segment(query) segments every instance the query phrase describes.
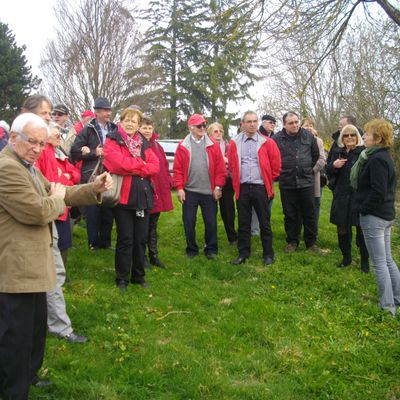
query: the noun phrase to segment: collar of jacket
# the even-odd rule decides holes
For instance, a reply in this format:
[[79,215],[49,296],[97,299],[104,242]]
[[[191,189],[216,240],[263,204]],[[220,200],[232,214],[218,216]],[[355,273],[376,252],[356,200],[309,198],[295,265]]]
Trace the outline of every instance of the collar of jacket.
[[[113,124],[115,125],[115,129],[114,129],[106,136],[112,140],[115,140],[119,145],[127,147],[126,146],[126,144],[124,140],[119,133],[117,127],[117,125]],[[143,139],[142,149],[142,153],[144,151],[151,146],[151,143],[145,139],[143,135],[138,131],[135,134],[141,135]]]
[[[190,139],[192,135],[190,132],[183,140],[182,142],[182,146],[185,147],[190,153]],[[215,143],[207,136],[209,135],[205,135],[204,138],[206,147],[213,146]]]
[[[257,151],[267,140],[271,140],[271,139],[261,134],[257,131],[254,136],[256,135],[258,139],[257,144]],[[246,136],[244,132],[241,132],[233,137],[232,139],[236,144],[237,148],[238,146],[244,138],[244,136]]]

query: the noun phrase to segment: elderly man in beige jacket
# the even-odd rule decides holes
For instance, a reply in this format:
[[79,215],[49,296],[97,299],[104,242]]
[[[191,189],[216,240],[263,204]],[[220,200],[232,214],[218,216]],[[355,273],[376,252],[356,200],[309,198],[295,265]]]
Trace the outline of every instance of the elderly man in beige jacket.
[[112,178],[106,173],[99,176],[93,184],[81,185],[66,188],[62,185],[48,182],[33,165],[39,156],[46,142],[48,131],[46,123],[37,115],[26,113],[17,117],[11,127],[9,143],[0,154],[0,230],[2,237],[0,243],[0,398],[11,399],[28,399],[29,385],[33,384],[40,386],[44,383],[38,379],[37,372],[42,364],[44,355],[47,320],[46,292],[55,289],[55,269],[52,248],[52,221],[64,212],[66,205],[73,205],[77,206],[97,203],[101,198],[100,194],[112,186]]

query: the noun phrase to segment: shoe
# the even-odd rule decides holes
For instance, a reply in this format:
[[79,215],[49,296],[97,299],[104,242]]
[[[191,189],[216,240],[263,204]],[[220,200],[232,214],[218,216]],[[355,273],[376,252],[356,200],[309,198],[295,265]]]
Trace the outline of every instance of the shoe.
[[322,254],[324,253],[320,247],[319,247],[315,244],[314,244],[310,246],[305,250],[313,252],[317,254]]
[[149,283],[145,282],[133,282],[133,284],[138,285],[140,285],[142,288],[147,289],[151,288],[151,285]]
[[296,251],[297,250],[298,244],[295,242],[291,242],[289,243],[288,243],[285,249],[285,253],[292,253]]
[[31,383],[32,386],[40,388],[49,386],[53,385],[53,382],[49,380],[43,380],[36,376],[37,377],[34,377]]
[[264,265],[269,266],[267,265],[271,265],[275,262],[274,261],[273,257],[270,257],[268,256],[264,258]]
[[246,261],[248,257],[242,256],[238,256],[238,257],[230,262],[233,265],[239,265],[246,262]]
[[126,292],[127,290],[127,283],[125,281],[121,281],[117,283],[117,288],[122,292]]
[[72,332],[68,335],[62,336],[61,338],[71,343],[83,343],[87,342],[87,337],[80,335],[77,334],[73,332]]
[[352,259],[351,258],[347,259],[348,258],[343,258],[343,260],[336,266],[339,268],[344,268],[350,266],[352,262]]
[[155,266],[157,266],[157,267],[162,269],[166,269],[166,268],[165,264],[160,261],[158,257],[151,258],[150,256],[150,263]]
[[214,260],[217,256],[217,254],[215,253],[208,253],[207,255],[206,253],[206,258],[209,260]]
[[94,251],[96,251],[100,249],[100,247],[90,244],[89,245],[89,250]]

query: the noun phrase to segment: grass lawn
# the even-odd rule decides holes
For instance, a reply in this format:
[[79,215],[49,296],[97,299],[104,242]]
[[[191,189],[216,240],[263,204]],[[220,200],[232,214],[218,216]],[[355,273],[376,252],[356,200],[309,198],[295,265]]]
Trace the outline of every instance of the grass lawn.
[[[235,399],[308,400],[312,399],[393,400],[400,399],[400,319],[392,318],[378,308],[377,289],[373,273],[366,275],[359,272],[358,255],[354,244],[354,265],[346,269],[335,268],[340,259],[334,226],[329,223],[330,191],[324,189],[320,222],[319,244],[330,251],[323,256],[307,253],[301,243],[300,250],[290,256],[284,253],[285,239],[279,196],[274,201],[272,218],[276,261],[272,267],[263,267],[259,238],[253,238],[251,259],[245,265],[233,266],[228,262],[237,256],[237,250],[228,245],[222,223],[219,218],[219,256],[211,262],[202,255],[190,260],[186,259],[180,204],[176,204],[176,211],[161,215],[159,227],[160,257],[168,266],[167,270],[154,269],[146,274],[152,289],[129,286],[127,293],[121,294],[115,287],[113,253],[106,250],[88,253],[85,228],[77,225],[74,232],[74,249],[70,250],[69,271],[72,281],[64,288],[68,310],[75,332],[89,336],[89,342],[83,345],[70,344],[53,337],[48,338],[42,375],[56,383],[48,389],[31,389],[31,399],[137,400],[146,399],[180,400],[199,399]],[[393,234],[393,255],[399,261],[399,228]],[[199,244],[203,245],[203,225],[199,214],[197,233]]]

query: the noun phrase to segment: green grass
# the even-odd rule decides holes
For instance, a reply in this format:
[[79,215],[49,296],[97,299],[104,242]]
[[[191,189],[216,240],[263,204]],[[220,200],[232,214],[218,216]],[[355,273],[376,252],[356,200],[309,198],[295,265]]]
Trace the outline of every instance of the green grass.
[[[334,266],[341,259],[337,247],[335,226],[329,224],[330,191],[324,189],[320,224],[320,246],[330,250],[324,257],[304,252],[304,243],[295,254],[284,255],[285,239],[282,213],[279,198],[275,200],[273,208],[273,225],[276,262],[272,267],[263,267],[259,238],[253,238],[251,258],[248,263],[235,267],[228,262],[237,256],[237,249],[229,247],[220,219],[219,224],[219,254],[217,260],[209,261],[203,255],[191,260],[186,259],[180,204],[176,204],[176,211],[161,215],[159,227],[160,257],[168,266],[167,270],[154,269],[146,274],[153,287],[149,290],[131,286],[125,294],[119,293],[114,284],[113,253],[109,251],[87,252],[85,228],[77,226],[74,232],[74,249],[70,251],[69,271],[72,281],[65,289],[68,311],[76,331],[89,337],[89,343],[75,346],[53,337],[48,338],[43,374],[56,383],[50,389],[31,389],[31,399],[119,399],[183,399],[258,399],[287,400],[310,399],[393,400],[400,399],[400,322],[378,309],[377,289],[373,274],[361,274],[357,265],[343,270]],[[397,230],[393,236],[393,254],[398,257],[399,235]],[[199,215],[197,233],[199,244],[203,244],[203,225]],[[354,247],[354,259],[359,260]]]

